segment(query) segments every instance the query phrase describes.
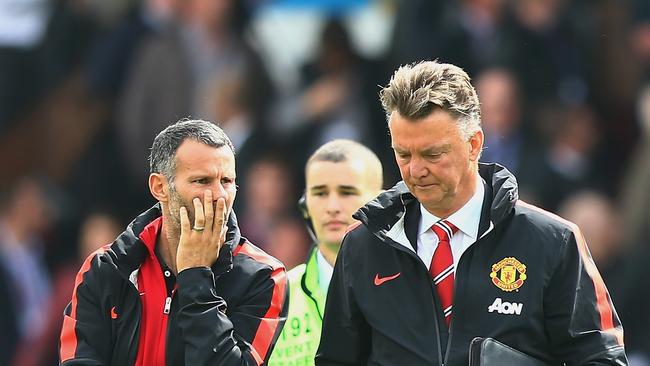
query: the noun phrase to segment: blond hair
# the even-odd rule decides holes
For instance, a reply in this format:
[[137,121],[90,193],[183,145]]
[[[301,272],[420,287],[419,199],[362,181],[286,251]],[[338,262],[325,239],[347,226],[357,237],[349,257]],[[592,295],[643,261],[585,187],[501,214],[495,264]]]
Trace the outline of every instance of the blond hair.
[[373,187],[379,190],[383,184],[382,164],[376,154],[371,150],[362,144],[355,141],[344,139],[338,139],[329,142],[321,146],[311,155],[306,164],[305,169],[305,175],[313,162],[331,162],[336,163],[348,161],[354,159],[361,159],[369,176]]

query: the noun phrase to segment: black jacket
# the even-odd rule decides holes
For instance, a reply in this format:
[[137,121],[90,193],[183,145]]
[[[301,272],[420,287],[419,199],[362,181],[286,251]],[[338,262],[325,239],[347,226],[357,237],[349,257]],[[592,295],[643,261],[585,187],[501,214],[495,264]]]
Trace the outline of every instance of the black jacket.
[[[267,359],[286,318],[288,295],[285,269],[279,261],[255,247],[240,235],[235,216],[231,213],[228,224],[227,239],[213,268],[193,268],[182,271],[177,278],[177,290],[174,295],[170,311],[168,322],[166,338],[166,365],[258,365]],[[148,251],[139,236],[145,226],[162,215],[157,205],[136,218],[114,243],[99,250],[87,259],[78,273],[71,303],[65,308],[60,350],[62,365],[134,365],[138,351],[141,320],[142,303],[134,278]]]
[[456,268],[454,310],[450,331],[446,327],[435,289],[425,265],[415,253],[396,241],[415,243],[419,214],[419,204],[401,182],[360,209],[354,216],[363,223],[346,235],[337,259],[327,298],[321,343],[316,358],[316,365],[467,365],[469,342],[476,336],[493,337],[517,349],[554,365],[622,365],[627,363],[622,340],[622,328],[603,282],[591,258],[581,233],[575,225],[518,200],[516,180],[506,169],[497,165],[480,165],[479,172],[485,183],[485,194],[477,241],[464,252]]

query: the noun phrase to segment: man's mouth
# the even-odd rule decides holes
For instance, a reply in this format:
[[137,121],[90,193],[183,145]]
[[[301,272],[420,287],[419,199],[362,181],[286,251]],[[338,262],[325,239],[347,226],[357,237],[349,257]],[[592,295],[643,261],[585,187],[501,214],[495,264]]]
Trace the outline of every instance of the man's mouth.
[[325,223],[325,227],[331,230],[334,230],[339,229],[342,227],[347,227],[348,225],[347,223],[343,221],[334,220]]
[[419,184],[415,183],[414,186],[419,189],[426,189],[431,188],[437,185],[436,183],[424,184]]

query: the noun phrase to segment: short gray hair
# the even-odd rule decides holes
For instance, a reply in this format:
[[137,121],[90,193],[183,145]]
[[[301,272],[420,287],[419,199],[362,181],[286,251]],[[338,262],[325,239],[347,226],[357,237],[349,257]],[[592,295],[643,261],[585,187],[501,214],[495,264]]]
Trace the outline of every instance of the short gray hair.
[[155,138],[151,148],[149,159],[150,169],[150,173],[159,173],[166,177],[172,187],[175,174],[175,157],[177,149],[185,140],[190,139],[197,141],[209,146],[217,148],[228,146],[235,154],[235,149],[231,141],[222,129],[212,122],[198,119],[188,119],[184,118],[170,125],[160,132]]
[[467,73],[455,65],[442,63],[435,61],[420,61],[422,62],[402,66],[394,73],[388,85],[380,90],[380,99],[389,121],[392,112],[397,111],[401,116],[410,120],[416,120],[426,117],[436,109],[446,111],[456,118],[461,134],[467,141],[475,133],[481,129],[480,105],[478,97]]

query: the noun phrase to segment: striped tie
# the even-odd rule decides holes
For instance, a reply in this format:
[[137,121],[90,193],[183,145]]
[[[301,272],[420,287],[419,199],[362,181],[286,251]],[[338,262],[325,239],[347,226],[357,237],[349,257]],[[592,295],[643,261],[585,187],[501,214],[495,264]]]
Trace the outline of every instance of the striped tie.
[[432,259],[429,271],[435,284],[444,314],[448,328],[451,320],[454,286],[454,265],[450,243],[450,239],[459,229],[449,222],[441,220],[432,226],[433,232],[437,235],[439,242]]

